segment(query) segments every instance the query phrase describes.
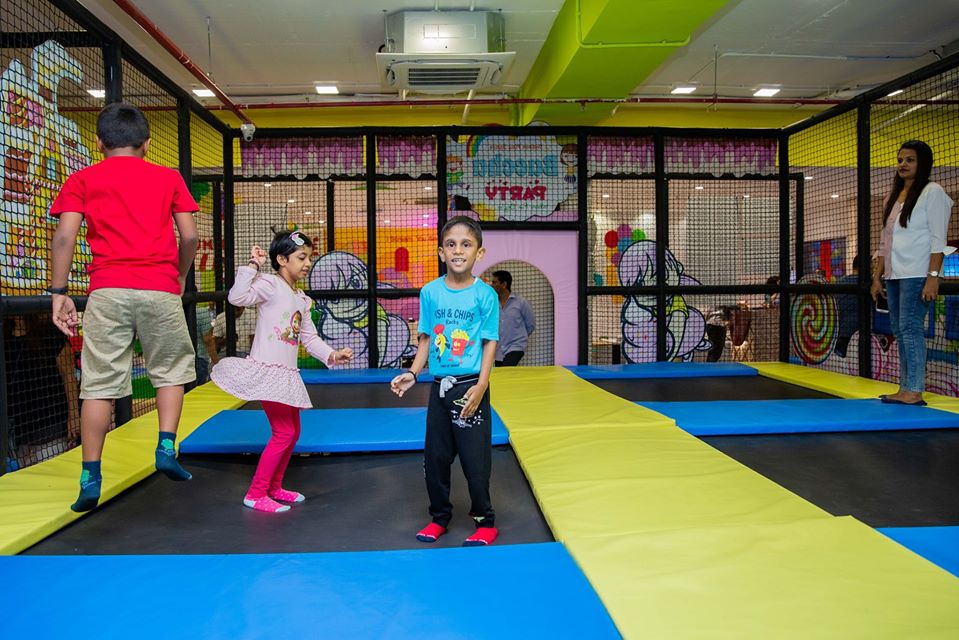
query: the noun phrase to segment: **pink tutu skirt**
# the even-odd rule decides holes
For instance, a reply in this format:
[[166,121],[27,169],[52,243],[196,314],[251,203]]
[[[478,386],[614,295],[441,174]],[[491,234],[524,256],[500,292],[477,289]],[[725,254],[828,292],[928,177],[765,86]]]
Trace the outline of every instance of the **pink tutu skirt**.
[[224,391],[238,398],[249,401],[270,401],[301,408],[312,408],[312,404],[298,370],[280,364],[260,362],[251,358],[226,357],[222,359],[213,367],[210,376],[214,383]]

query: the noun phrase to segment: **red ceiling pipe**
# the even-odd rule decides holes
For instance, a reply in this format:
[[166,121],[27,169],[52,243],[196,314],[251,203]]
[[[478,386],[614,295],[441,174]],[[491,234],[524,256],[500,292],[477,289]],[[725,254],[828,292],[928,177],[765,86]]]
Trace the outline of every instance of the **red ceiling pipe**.
[[189,57],[144,14],[129,0],[113,0],[115,4],[125,12],[165,49],[183,66],[206,87],[210,89],[226,108],[233,112],[244,123],[252,122],[234,102],[195,64],[191,61]]
[[[649,97],[644,98],[609,99],[599,98],[567,99],[532,98],[505,98],[469,100],[462,98],[403,100],[332,101],[314,102],[282,103],[248,103],[240,106],[246,109],[335,108],[438,106],[469,106],[523,104],[569,104],[573,105],[602,104],[618,105],[623,104],[740,104],[763,105],[795,105],[799,106],[814,105],[828,106],[842,104],[843,100],[817,99],[794,99],[716,98],[710,97],[690,98]],[[210,110],[221,110],[228,107],[211,107]]]

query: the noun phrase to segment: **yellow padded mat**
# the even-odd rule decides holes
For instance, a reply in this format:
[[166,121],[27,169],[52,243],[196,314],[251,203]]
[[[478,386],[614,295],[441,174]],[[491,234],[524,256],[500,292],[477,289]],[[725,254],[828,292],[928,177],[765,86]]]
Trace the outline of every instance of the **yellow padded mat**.
[[612,537],[574,537],[565,543],[601,598],[625,638],[796,639],[953,639],[959,636],[959,580],[851,517],[801,520],[787,524],[742,524],[645,533]]
[[[66,453],[38,464],[0,477],[0,554],[16,554],[82,516],[70,510],[69,505],[76,499],[81,463],[81,451],[78,447]],[[153,410],[108,433],[102,461],[103,481],[101,504],[112,498],[154,472],[154,452],[157,440],[157,414]],[[187,393],[178,430],[178,440],[182,440],[207,419],[221,410],[236,408],[244,402],[223,392],[211,382]]]
[[491,379],[491,399],[496,410],[511,433],[530,430],[571,428],[577,429],[646,424],[675,425],[672,419],[610,393],[578,377],[563,367],[508,367],[494,369]]
[[[774,362],[746,363],[757,369],[760,375],[846,398],[859,399],[877,398],[879,395],[896,393],[898,384],[890,383],[793,364]],[[929,407],[953,413],[959,413],[959,398],[926,392],[923,396]]]
[[648,430],[612,427],[603,429],[526,431],[511,434],[511,442],[555,537],[563,541],[583,537],[702,526],[720,523],[778,522],[819,517],[828,518],[829,514],[752,470],[674,427],[675,435],[654,435]]

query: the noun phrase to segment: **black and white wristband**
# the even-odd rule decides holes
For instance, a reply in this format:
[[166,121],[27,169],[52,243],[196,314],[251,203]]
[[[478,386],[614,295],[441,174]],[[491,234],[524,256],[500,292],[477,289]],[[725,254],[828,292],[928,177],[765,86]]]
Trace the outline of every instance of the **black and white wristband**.
[[45,289],[45,291],[52,294],[63,295],[67,295],[68,291],[68,287],[64,286],[65,287],[56,287],[50,286]]

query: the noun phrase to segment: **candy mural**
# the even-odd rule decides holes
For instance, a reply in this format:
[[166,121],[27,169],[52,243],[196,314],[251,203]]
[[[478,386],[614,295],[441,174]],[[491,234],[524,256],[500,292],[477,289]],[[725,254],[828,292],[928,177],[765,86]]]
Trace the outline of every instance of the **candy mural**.
[[[0,242],[2,249],[0,268],[0,293],[7,295],[39,294],[48,283],[49,277],[47,264],[48,248],[57,221],[48,215],[51,202],[68,176],[91,163],[91,154],[76,123],[59,112],[58,87],[66,79],[78,84],[83,80],[83,67],[59,44],[51,39],[34,48],[27,63],[14,58],[0,74],[0,93],[3,97],[3,108],[0,114],[0,181],[3,185],[0,209]],[[83,291],[88,284],[87,267],[91,258],[83,227],[78,238],[78,247],[70,283],[72,290]]]

